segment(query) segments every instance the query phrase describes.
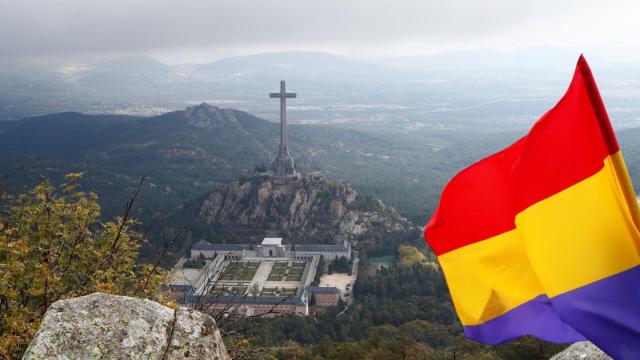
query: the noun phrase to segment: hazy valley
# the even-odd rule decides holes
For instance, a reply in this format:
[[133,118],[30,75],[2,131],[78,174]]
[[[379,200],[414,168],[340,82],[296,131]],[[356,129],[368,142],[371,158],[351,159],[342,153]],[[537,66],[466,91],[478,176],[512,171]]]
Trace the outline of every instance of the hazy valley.
[[[490,66],[500,54],[468,53],[419,58],[396,58],[376,63],[322,53],[265,54],[221,60],[210,64],[169,66],[145,57],[124,58],[91,65],[68,66],[20,75],[0,71],[0,124],[0,190],[20,194],[47,178],[59,185],[67,173],[82,172],[81,189],[96,192],[104,220],[121,214],[143,176],[145,180],[131,215],[141,220],[140,230],[149,241],[141,250],[141,261],[154,262],[160,257],[167,270],[199,240],[253,246],[273,233],[297,244],[330,244],[347,241],[359,251],[360,272],[351,291],[356,300],[352,306],[316,310],[310,317],[286,316],[249,331],[253,346],[290,350],[303,345],[306,351],[328,359],[343,354],[391,358],[398,346],[439,360],[462,354],[490,359],[538,359],[563,348],[527,338],[499,347],[482,346],[464,340],[442,275],[422,237],[422,228],[435,209],[445,182],[463,168],[517,140],[562,92],[569,74],[547,64],[520,64],[521,53],[509,53],[504,63]],[[636,68],[628,67],[606,73],[602,88],[634,183],[640,183],[640,110],[633,106],[639,84],[619,80],[625,71],[634,75]],[[266,171],[278,153],[279,132],[277,103],[267,96],[283,77],[299,96],[289,102],[289,147],[302,176],[284,191]],[[189,230],[164,253],[166,231]],[[480,67],[458,71],[471,55]],[[391,258],[393,266],[376,268],[376,261]],[[540,78],[531,72],[543,69]]]

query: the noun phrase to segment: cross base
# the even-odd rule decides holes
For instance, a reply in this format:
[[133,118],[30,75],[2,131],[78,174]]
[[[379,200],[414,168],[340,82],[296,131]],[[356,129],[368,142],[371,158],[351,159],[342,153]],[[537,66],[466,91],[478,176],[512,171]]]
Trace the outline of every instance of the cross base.
[[277,156],[273,163],[273,170],[276,176],[281,177],[294,176],[297,174],[294,163],[293,159],[290,155],[286,154],[282,154]]

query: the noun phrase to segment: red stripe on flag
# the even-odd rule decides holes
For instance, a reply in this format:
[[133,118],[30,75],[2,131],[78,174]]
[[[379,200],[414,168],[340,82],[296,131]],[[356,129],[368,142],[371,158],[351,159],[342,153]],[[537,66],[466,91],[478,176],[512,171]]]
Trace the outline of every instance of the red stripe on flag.
[[425,236],[434,251],[438,255],[475,242],[484,240],[514,228],[515,216],[524,209],[575,184],[597,173],[603,166],[603,161],[608,155],[616,153],[619,148],[593,77],[585,60],[581,55],[569,88],[557,105],[541,117],[526,136],[511,146],[463,170],[448,183],[443,192],[439,206],[426,228]]

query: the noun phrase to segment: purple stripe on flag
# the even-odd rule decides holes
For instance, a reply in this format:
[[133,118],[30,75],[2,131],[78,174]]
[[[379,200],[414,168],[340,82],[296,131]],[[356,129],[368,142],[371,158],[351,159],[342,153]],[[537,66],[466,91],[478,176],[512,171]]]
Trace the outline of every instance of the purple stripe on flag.
[[528,335],[544,340],[557,343],[568,343],[586,340],[583,336],[559,318],[546,295],[541,295],[513,309],[498,317],[478,325],[464,326],[464,333],[469,338],[482,343],[493,345],[509,341],[521,336]]
[[[605,352],[617,360],[640,359],[640,265],[630,269],[555,297],[551,299],[553,306],[563,321],[569,324]],[[585,260],[585,266],[589,265],[588,260]]]
[[630,269],[557,296],[549,300],[544,294],[517,307],[494,319],[478,325],[464,327],[465,334],[468,338],[487,344],[497,344],[507,342],[520,336],[529,335],[551,342],[562,343],[589,340],[616,360],[640,359],[640,265]]

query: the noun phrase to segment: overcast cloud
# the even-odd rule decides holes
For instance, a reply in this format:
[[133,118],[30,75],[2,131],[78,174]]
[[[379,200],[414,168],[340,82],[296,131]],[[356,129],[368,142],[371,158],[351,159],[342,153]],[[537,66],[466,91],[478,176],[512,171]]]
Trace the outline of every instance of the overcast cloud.
[[208,0],[39,0],[0,0],[0,58],[78,56],[132,53],[155,53],[171,62],[203,60],[203,56],[282,50],[321,50],[356,55],[360,53],[379,55],[431,53],[449,50],[475,48],[507,49],[535,45],[578,45],[596,43],[619,43],[640,44],[640,2],[634,0],[622,1],[601,0],[533,1],[493,0],[482,1],[440,0]]

